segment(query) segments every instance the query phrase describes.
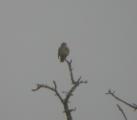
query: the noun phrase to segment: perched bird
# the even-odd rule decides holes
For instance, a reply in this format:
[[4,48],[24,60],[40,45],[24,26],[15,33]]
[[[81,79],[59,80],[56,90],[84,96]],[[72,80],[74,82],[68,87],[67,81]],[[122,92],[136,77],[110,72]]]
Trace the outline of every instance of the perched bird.
[[60,59],[60,62],[64,62],[64,61],[69,54],[69,48],[68,48],[66,43],[64,41],[59,48],[58,51],[58,59]]

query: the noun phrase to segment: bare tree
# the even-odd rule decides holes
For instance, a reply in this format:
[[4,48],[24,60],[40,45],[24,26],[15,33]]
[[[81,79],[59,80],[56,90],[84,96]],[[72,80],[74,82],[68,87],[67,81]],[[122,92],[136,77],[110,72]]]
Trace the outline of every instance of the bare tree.
[[72,115],[71,113],[77,109],[75,108],[70,108],[68,103],[71,101],[69,101],[71,96],[73,96],[73,94],[77,87],[81,84],[86,84],[87,82],[88,81],[84,81],[81,79],[81,75],[76,81],[74,78],[72,67],[72,60],[68,61],[66,58],[65,62],[67,63],[69,71],[71,83],[72,83],[70,89],[66,92],[65,92],[66,94],[64,98],[62,97],[58,90],[58,87],[56,81],[53,81],[53,86],[51,86],[44,84],[37,84],[36,88],[31,90],[34,91],[32,92],[39,90],[41,88],[45,88],[53,92],[58,98],[62,104],[63,105],[65,114],[66,114],[67,120],[72,120]]

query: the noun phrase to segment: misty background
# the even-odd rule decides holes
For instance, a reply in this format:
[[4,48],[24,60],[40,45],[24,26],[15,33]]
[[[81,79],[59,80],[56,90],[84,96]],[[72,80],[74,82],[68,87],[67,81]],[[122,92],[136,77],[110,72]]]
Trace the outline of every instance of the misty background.
[[[116,106],[117,101],[111,97],[105,95],[109,88],[116,90],[116,95],[132,103],[137,103],[137,97],[136,93],[137,89],[137,33],[137,0],[6,0],[8,1],[1,0],[0,3],[0,119],[5,120],[64,120],[63,108],[59,100],[55,97],[53,93],[45,89],[41,89],[36,92],[32,92],[31,89],[35,88],[37,83],[43,83],[51,85],[53,80],[55,79],[61,92],[64,89],[68,90],[70,82],[69,79],[70,78],[66,63],[60,63],[57,57],[58,48],[62,42],[66,42],[71,50],[68,59],[72,59],[72,65],[74,69],[74,75],[76,80],[81,75],[83,80],[88,80],[88,84],[82,85],[76,90],[74,95],[71,99],[71,107],[77,107],[77,111],[72,113],[73,119],[76,120],[90,119],[103,120],[118,120],[123,119],[123,117]],[[137,117],[137,113],[130,108],[122,104],[120,104],[129,119],[135,120]]]

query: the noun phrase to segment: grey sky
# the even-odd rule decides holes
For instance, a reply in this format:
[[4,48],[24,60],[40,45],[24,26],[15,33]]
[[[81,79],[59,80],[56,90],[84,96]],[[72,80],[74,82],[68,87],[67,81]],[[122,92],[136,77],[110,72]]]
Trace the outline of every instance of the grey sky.
[[[45,83],[52,84],[52,80],[56,80],[61,90],[68,88],[67,84],[69,84],[69,76],[67,66],[65,63],[61,64],[57,58],[57,51],[60,44],[63,41],[67,42],[71,50],[69,58],[73,60],[73,65],[75,78],[77,78],[81,75],[84,79],[89,81],[89,83],[78,88],[72,100],[71,106],[77,107],[77,111],[73,113],[74,120],[92,119],[99,120],[118,120],[123,119],[121,114],[117,109],[115,105],[117,102],[110,97],[103,94],[110,88],[115,89],[117,95],[131,102],[137,103],[137,98],[136,94],[137,88],[137,46],[137,0],[6,0],[8,1],[1,0],[0,3],[0,119],[5,120],[41,120],[45,119],[50,120],[64,120],[64,114],[62,114],[63,109],[58,99],[50,92],[43,89],[34,93],[30,90],[35,87],[35,83]],[[137,114],[128,107],[122,104],[121,105],[125,111],[128,118],[134,120],[137,118]]]

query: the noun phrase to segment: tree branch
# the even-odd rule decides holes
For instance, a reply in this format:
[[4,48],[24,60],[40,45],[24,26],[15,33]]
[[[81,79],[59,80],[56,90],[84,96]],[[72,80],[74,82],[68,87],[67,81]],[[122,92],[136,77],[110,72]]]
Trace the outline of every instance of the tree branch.
[[87,81],[82,81],[81,78],[81,76],[73,85],[70,89],[68,93],[67,93],[65,98],[64,101],[66,103],[67,103],[69,99],[73,94],[73,93],[78,86],[83,83],[85,83],[86,85]]
[[50,90],[54,92],[56,96],[60,99],[61,103],[65,104],[64,103],[64,101],[57,89],[57,85],[55,81],[53,81],[54,87],[52,87],[48,85],[41,84],[37,84],[37,87],[34,89],[32,89],[33,92],[37,91],[41,88],[45,88]]
[[117,107],[122,114],[125,120],[128,120],[124,111],[118,103],[117,106]]
[[120,98],[115,95],[115,91],[113,91],[109,89],[107,93],[104,94],[109,95],[110,95],[114,98],[119,101],[132,108],[135,110],[137,109],[137,105],[135,104],[131,104]]
[[70,76],[72,84],[75,84],[74,76],[72,70],[73,72],[72,68],[72,64],[71,66],[72,60],[68,61],[69,60],[65,59],[66,63],[67,63],[70,74]]
[[54,92],[55,92],[54,88],[51,87],[47,85],[41,84],[37,84],[37,87],[31,90],[34,92],[37,91],[41,88],[46,88]]
[[45,88],[50,90],[55,93],[55,94],[59,99],[63,105],[65,114],[66,114],[67,120],[72,120],[71,112],[76,111],[76,108],[70,109],[69,106],[69,99],[73,94],[73,93],[79,85],[84,83],[85,85],[87,82],[88,81],[83,81],[81,80],[81,76],[77,79],[79,80],[74,80],[73,72],[71,64],[72,63],[72,59],[71,61],[65,60],[68,66],[69,71],[70,75],[70,79],[71,79],[72,86],[67,92],[65,91],[62,92],[66,94],[66,95],[64,99],[62,97],[59,92],[58,93],[56,81],[53,81],[53,85],[55,86],[52,87],[48,85],[41,84],[37,84],[37,86],[34,90],[33,88],[32,91],[37,91],[41,88]]
[[67,110],[69,111],[63,111],[66,112],[72,112],[76,111],[77,108],[76,107],[74,108]]

